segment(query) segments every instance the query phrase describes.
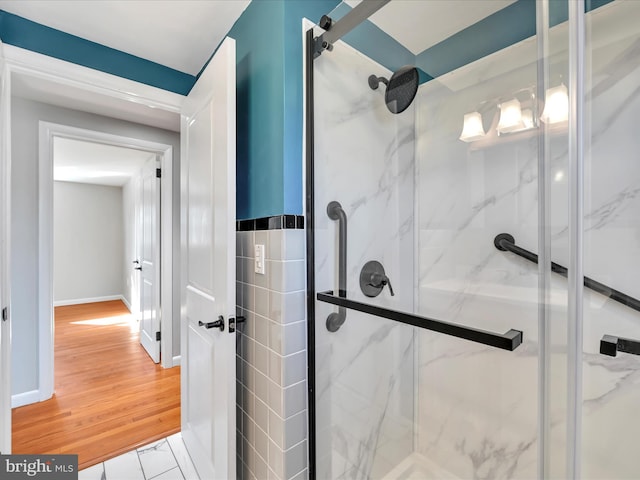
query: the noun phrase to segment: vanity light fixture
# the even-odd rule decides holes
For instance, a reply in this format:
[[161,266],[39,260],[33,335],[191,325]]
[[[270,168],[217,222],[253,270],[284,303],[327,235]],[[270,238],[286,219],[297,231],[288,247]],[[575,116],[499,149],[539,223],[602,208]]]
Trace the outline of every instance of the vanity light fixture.
[[559,85],[559,86],[547,89],[545,97],[545,104],[541,118],[542,121],[548,124],[554,124],[568,121],[568,113],[569,107],[567,87],[563,84]]
[[[462,132],[458,139],[465,142],[472,142],[483,140],[495,139],[497,132],[498,136],[530,130],[538,127],[538,105],[532,87],[527,87],[513,93],[510,99],[502,102],[497,98],[483,101],[478,111],[465,114]],[[482,113],[491,112],[492,120],[489,131],[484,131]]]
[[476,111],[464,115],[463,129],[459,139],[465,142],[470,142],[478,140],[482,138],[486,135],[483,125],[482,121],[482,117],[480,113]]

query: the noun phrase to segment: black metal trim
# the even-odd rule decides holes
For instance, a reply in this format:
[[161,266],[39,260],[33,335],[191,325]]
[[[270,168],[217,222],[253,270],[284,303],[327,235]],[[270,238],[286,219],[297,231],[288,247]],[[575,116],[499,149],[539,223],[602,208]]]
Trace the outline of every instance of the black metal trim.
[[306,246],[307,314],[307,371],[308,403],[308,471],[310,480],[316,480],[316,437],[315,366],[315,295],[314,204],[314,70],[313,66],[314,56],[314,44],[313,27],[306,32],[306,53],[305,72],[306,76],[305,121],[306,150],[305,154],[306,170],[305,212],[306,218]]
[[313,52],[312,59],[318,57],[325,50],[331,50],[334,43],[345,35],[387,4],[391,0],[368,0],[360,3],[339,20],[334,23],[329,24],[330,28],[324,33],[318,37],[312,40],[313,46]]
[[513,351],[523,342],[523,332],[512,328],[503,334],[499,334],[417,315],[368,304],[336,296],[330,291],[317,293],[317,300],[328,303],[406,324],[486,345],[506,350]]
[[600,353],[609,356],[616,357],[618,351],[635,355],[640,355],[640,342],[638,341],[626,338],[608,335],[604,335],[600,344]]
[[[590,278],[584,275],[584,286],[593,290],[636,311],[640,311],[640,300],[637,299],[615,289]],[[538,256],[534,253],[516,245],[513,236],[507,233],[501,233],[495,237],[494,244],[497,249],[503,251],[509,251],[538,265]],[[551,261],[551,270],[556,273],[566,278],[568,274],[568,268]]]
[[267,230],[290,229],[304,229],[304,217],[301,215],[284,214],[275,216],[252,219],[238,220],[236,222],[236,231],[252,231]]

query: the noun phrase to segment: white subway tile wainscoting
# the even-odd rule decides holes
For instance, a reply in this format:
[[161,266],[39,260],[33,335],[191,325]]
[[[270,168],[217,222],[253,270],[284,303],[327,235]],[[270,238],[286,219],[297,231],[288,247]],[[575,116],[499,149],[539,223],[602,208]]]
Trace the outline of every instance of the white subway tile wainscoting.
[[[264,479],[286,480],[307,478],[307,385],[306,378],[307,358],[306,347],[305,236],[300,217],[286,216],[257,220],[244,231],[237,231],[237,295],[238,315],[245,316],[245,322],[238,325],[237,372],[237,461],[238,478],[243,480]],[[255,245],[264,245],[264,275],[255,271]],[[276,229],[265,229],[274,226],[273,219],[277,220]],[[286,217],[298,221],[287,223]]]

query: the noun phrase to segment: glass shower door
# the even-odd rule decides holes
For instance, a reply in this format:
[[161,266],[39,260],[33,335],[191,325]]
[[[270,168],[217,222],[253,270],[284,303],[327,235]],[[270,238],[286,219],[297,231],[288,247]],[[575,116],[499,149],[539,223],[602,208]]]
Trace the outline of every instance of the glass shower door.
[[[538,182],[539,156],[538,47],[535,34],[536,10],[532,2],[476,2],[442,6],[435,2],[389,2],[326,49],[317,28],[312,76],[313,163],[308,164],[311,174],[313,269],[313,371],[315,475],[320,479],[437,478],[535,478],[539,469],[539,325],[540,303],[538,266],[496,246],[496,235],[511,234],[517,244],[536,252],[539,238]],[[322,22],[331,34],[352,23],[357,6],[342,4]],[[396,80],[411,68],[416,67],[419,81],[414,95],[393,101]],[[503,29],[515,18],[523,25],[518,38],[505,41]],[[432,32],[436,26],[443,27],[423,45],[406,32]],[[558,311],[566,312],[566,290],[555,299]],[[520,118],[508,118],[519,104]],[[479,37],[486,40],[481,48],[473,47]],[[464,120],[476,118],[475,131]],[[398,112],[398,102],[410,105]]]
[[[314,134],[308,172],[311,256],[310,312],[313,409],[312,436],[316,479],[387,478],[575,479],[638,478],[640,463],[635,437],[640,421],[634,410],[640,400],[640,287],[634,276],[640,267],[640,168],[634,154],[639,149],[636,117],[640,107],[640,2],[623,0],[479,2],[345,2],[335,9],[312,36],[311,100],[309,112]],[[398,99],[396,80],[416,67],[418,89]]]
[[584,292],[581,419],[582,430],[580,455],[581,479],[613,478],[618,479],[638,478],[640,467],[636,434],[640,428],[640,418],[635,411],[640,402],[640,284],[637,279],[640,263],[640,166],[637,160],[640,143],[635,127],[640,109],[640,31],[637,20],[640,16],[640,2],[614,1],[589,12],[585,16],[584,183],[584,274],[629,297],[616,296],[615,292],[602,294],[588,289]]

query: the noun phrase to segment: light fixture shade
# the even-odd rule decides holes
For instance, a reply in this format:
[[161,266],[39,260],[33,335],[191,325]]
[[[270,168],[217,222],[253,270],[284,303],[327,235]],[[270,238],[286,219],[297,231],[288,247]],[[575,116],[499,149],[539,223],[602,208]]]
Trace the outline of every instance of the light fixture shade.
[[533,117],[533,113],[532,109],[526,108],[522,110],[522,120],[524,125],[524,129],[527,130],[534,128],[536,125]]
[[500,110],[500,116],[497,128],[498,134],[514,132],[527,128],[523,120],[520,102],[515,98],[509,101],[499,104]]
[[552,124],[564,122],[568,120],[569,103],[568,98],[568,91],[564,83],[556,87],[550,88],[546,91],[544,111],[541,116],[541,120],[548,124]]
[[463,129],[459,139],[465,142],[470,142],[478,140],[482,138],[486,135],[483,126],[481,114],[478,112],[473,112],[464,115],[464,120]]

